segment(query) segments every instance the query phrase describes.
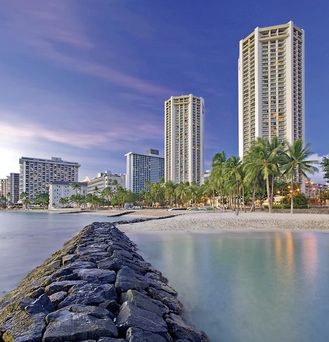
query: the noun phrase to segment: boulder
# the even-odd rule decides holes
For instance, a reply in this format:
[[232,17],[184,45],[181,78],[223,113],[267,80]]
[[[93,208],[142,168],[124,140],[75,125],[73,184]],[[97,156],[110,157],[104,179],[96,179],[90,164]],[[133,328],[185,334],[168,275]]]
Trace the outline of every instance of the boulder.
[[32,315],[24,311],[17,311],[14,316],[7,321],[4,325],[0,327],[0,330],[3,331],[2,341],[7,342],[38,342],[42,340],[42,336],[46,326],[45,321],[45,314],[41,313],[36,314]]
[[148,284],[144,281],[143,282],[142,278],[137,275],[136,275],[135,271],[130,268],[126,266],[123,266],[117,274],[116,283],[115,281],[115,286],[119,293],[125,292],[129,290],[130,289],[134,289],[140,291],[142,291],[147,288]]
[[64,291],[67,292],[72,286],[77,285],[83,285],[87,283],[86,281],[80,280],[68,280],[66,281],[54,282],[47,286],[45,290],[45,292],[49,295],[53,294],[60,291]]
[[165,291],[159,290],[152,287],[148,287],[147,291],[153,299],[159,300],[169,308],[169,310],[177,314],[181,314],[183,311],[183,307],[180,301],[174,296]]
[[70,341],[97,340],[102,337],[115,337],[118,335],[117,328],[109,316],[107,310],[96,307],[77,305],[72,305],[49,314],[46,319],[48,323],[46,330],[43,337],[43,342],[59,342]]
[[137,306],[137,307],[154,313],[161,317],[165,314],[169,313],[169,309],[161,302],[157,300],[155,300],[135,290],[128,290],[127,292],[121,295],[121,297],[124,301],[128,301],[132,303]]
[[119,331],[123,332],[127,331],[128,328],[132,327],[159,334],[167,334],[167,325],[165,321],[155,313],[145,310],[139,308],[130,302],[125,302],[121,307],[116,322]]
[[65,299],[67,295],[67,292],[63,291],[58,291],[60,292],[57,292],[51,295],[50,296],[49,298],[51,302],[52,302],[55,307],[57,307],[59,303]]
[[136,328],[129,328],[126,333],[126,339],[130,342],[164,342],[171,341],[170,336],[164,337],[158,334],[155,334],[151,332]]
[[168,324],[170,334],[176,339],[180,339],[187,340],[193,342],[208,342],[209,340],[205,333],[197,331],[194,327],[190,326],[183,321],[182,317],[174,314],[170,314],[166,321]]
[[116,274],[114,271],[107,270],[103,270],[96,268],[92,268],[94,269],[87,268],[89,269],[80,269],[74,270],[74,273],[76,273],[80,279],[84,280],[88,282],[97,283],[113,283],[115,282]]
[[25,307],[25,311],[32,315],[34,315],[40,313],[44,313],[45,315],[53,311],[54,309],[54,307],[51,301],[47,295],[46,294],[42,294],[41,296],[32,302],[32,303]]
[[114,286],[109,284],[99,284],[90,283],[79,286],[75,286],[69,291],[69,295],[57,306],[60,308],[73,304],[95,305],[99,305],[99,304],[108,300],[116,300],[116,292]]

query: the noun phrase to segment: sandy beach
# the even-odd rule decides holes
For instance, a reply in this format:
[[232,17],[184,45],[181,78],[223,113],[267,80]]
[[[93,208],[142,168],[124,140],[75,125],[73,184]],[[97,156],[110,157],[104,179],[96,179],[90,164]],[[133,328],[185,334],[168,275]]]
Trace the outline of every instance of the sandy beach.
[[[163,231],[180,232],[197,232],[202,233],[207,232],[230,231],[253,231],[290,230],[298,230],[329,231],[329,214],[299,214],[277,213],[270,214],[265,212],[249,213],[241,213],[238,215],[232,212],[205,212],[199,213],[186,211],[184,212],[176,212],[176,217],[161,220],[121,225],[120,228],[127,232],[159,232]],[[145,212],[144,215],[149,217],[150,213]]]

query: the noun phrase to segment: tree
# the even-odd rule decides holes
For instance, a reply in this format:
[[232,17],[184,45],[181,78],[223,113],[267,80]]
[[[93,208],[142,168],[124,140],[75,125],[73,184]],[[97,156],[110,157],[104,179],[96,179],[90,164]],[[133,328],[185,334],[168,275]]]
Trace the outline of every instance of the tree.
[[28,204],[30,203],[29,197],[27,193],[26,192],[22,192],[20,195],[20,199],[22,203],[24,208],[26,209]]
[[59,201],[59,202],[61,205],[61,206],[65,207],[69,202],[69,198],[67,197],[61,197]]
[[313,165],[317,164],[317,160],[310,160],[306,159],[311,155],[309,145],[303,146],[302,140],[298,139],[293,143],[288,145],[287,149],[283,156],[282,165],[283,173],[290,178],[291,186],[291,213],[293,213],[294,203],[293,196],[294,198],[294,180],[299,177],[303,176],[307,178],[307,174],[312,174],[319,170]]
[[49,203],[49,194],[47,193],[37,193],[33,201],[34,204],[39,205],[44,209],[48,207]]
[[276,137],[270,141],[266,139],[262,138],[258,138],[253,144],[248,153],[252,155],[247,158],[249,165],[249,172],[252,173],[248,177],[250,178],[253,174],[256,175],[258,170],[265,182],[266,188],[267,197],[269,206],[269,212],[271,212],[273,203],[274,182],[276,177],[281,175],[279,166],[280,162],[281,155],[283,152],[284,144],[279,142]]
[[329,157],[324,157],[321,164],[323,168],[324,173],[324,177],[329,184]]

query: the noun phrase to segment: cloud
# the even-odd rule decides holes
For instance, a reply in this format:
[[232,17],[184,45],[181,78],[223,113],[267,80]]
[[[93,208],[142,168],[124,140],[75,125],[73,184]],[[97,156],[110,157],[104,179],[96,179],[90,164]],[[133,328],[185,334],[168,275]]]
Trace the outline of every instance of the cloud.
[[313,181],[317,183],[322,183],[322,184],[326,183],[326,180],[324,178],[324,173],[321,163],[323,159],[323,157],[329,157],[329,155],[326,155],[322,156],[318,154],[315,153],[315,154],[310,155],[309,160],[314,160],[318,161],[319,165],[318,163],[317,167],[319,170],[320,171],[314,174],[315,175],[310,175],[309,178]]
[[1,25],[2,30],[17,43],[20,49],[23,46],[28,53],[42,57],[65,68],[70,71],[108,81],[115,85],[137,91],[142,94],[147,95],[152,95],[167,96],[175,91],[173,90],[145,79],[121,71],[116,67],[111,66],[110,59],[108,64],[104,64],[96,61],[89,62],[90,55],[94,55],[103,50],[104,46],[97,46],[96,40],[91,39],[77,17],[73,14],[77,9],[73,7],[71,1],[58,1],[54,2],[36,1],[27,1],[23,2],[13,0],[6,6],[2,8],[2,15],[4,18]]

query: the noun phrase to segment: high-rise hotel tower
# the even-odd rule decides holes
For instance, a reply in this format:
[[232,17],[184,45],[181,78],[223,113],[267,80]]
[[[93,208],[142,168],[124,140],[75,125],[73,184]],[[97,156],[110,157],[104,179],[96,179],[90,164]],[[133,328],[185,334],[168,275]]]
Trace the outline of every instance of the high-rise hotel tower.
[[264,137],[270,140],[276,135],[280,141],[284,140],[291,143],[298,139],[304,140],[304,31],[296,26],[291,21],[286,24],[261,28],[257,27],[250,35],[240,41],[239,64],[239,154],[241,159],[257,137]]
[[204,161],[203,152],[204,120],[204,101],[202,97],[198,97],[191,95],[173,96],[164,103],[165,121],[165,181],[172,181],[176,183],[187,181],[191,183],[201,184],[203,180],[203,165]]

